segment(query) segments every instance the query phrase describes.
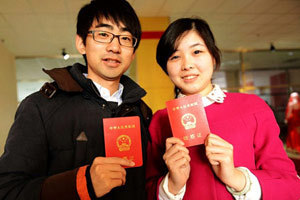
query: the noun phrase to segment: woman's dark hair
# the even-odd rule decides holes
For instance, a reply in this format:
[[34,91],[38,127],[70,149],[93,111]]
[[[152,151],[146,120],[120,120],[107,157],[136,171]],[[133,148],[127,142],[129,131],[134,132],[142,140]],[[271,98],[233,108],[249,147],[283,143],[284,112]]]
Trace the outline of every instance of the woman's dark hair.
[[157,62],[168,75],[167,68],[167,62],[170,56],[175,52],[177,47],[175,46],[177,41],[182,37],[184,33],[191,30],[195,30],[204,41],[210,53],[215,60],[216,64],[215,69],[219,69],[220,65],[220,59],[221,55],[220,51],[216,45],[214,37],[211,31],[209,26],[205,20],[197,18],[181,18],[171,23],[162,36],[159,41],[157,48],[156,54],[156,58]]
[[89,30],[95,18],[99,21],[104,17],[109,20],[112,20],[118,27],[120,23],[123,23],[124,25],[133,36],[137,38],[137,44],[134,49],[135,52],[139,44],[141,37],[141,26],[138,18],[134,10],[129,3],[125,0],[93,0],[89,3],[82,7],[78,14],[77,21],[77,33],[83,40],[85,45],[86,38]]

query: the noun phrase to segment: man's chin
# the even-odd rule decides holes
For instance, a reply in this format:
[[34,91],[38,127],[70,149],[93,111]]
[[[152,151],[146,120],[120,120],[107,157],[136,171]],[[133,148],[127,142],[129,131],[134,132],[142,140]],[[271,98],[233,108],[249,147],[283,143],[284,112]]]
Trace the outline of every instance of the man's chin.
[[119,75],[115,76],[106,76],[104,79],[107,81],[119,81],[122,75]]

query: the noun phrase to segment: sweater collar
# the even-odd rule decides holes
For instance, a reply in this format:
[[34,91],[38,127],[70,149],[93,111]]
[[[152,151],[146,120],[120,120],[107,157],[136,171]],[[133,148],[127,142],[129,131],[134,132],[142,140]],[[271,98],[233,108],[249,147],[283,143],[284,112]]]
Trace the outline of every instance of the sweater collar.
[[[213,88],[211,92],[207,95],[206,96],[202,96],[202,100],[203,104],[204,107],[208,106],[216,102],[217,103],[223,103],[226,96],[226,95],[222,89],[221,89],[219,85],[215,84],[213,84]],[[178,98],[186,96],[184,94],[180,93],[179,92]]]

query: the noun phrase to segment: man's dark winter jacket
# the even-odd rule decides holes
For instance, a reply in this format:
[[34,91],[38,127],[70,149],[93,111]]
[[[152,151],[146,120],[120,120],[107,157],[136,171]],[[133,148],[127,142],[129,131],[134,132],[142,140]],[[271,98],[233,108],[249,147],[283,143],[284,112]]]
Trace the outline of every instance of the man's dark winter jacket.
[[[139,116],[141,120],[141,130],[144,164],[146,160],[146,145],[149,138],[147,124],[151,114],[140,99],[147,93],[129,78],[125,76],[121,76],[121,82],[124,86],[122,98],[123,102],[120,106],[114,108],[99,95],[98,91],[90,79],[85,78],[82,74],[87,68],[78,63],[70,67],[51,70],[45,70],[54,80],[58,89],[52,98],[47,98],[42,92],[34,93],[25,99],[20,105],[17,111],[14,122],[9,133],[4,153],[0,159],[0,199],[22,199],[26,200],[43,199],[79,199],[76,189],[76,174],[79,167],[91,164],[96,156],[105,156],[102,119],[111,117],[134,116]],[[141,200],[145,198],[145,170],[144,165],[141,167],[127,169],[126,185],[114,189],[102,199],[120,199]],[[148,117],[141,111],[141,107],[146,108]],[[50,97],[53,92],[43,91]]]

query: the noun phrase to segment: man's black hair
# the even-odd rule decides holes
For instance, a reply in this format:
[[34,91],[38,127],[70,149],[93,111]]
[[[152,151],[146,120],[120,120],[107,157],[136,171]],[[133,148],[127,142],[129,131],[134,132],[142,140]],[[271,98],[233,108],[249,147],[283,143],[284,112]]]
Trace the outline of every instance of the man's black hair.
[[125,0],[93,0],[89,3],[82,7],[78,14],[77,21],[77,33],[83,40],[85,45],[86,38],[89,30],[93,23],[94,19],[100,22],[103,17],[110,20],[118,26],[122,23],[128,30],[133,36],[137,38],[137,43],[134,49],[135,52],[139,44],[141,37],[141,26],[138,18],[134,10],[129,3]]

